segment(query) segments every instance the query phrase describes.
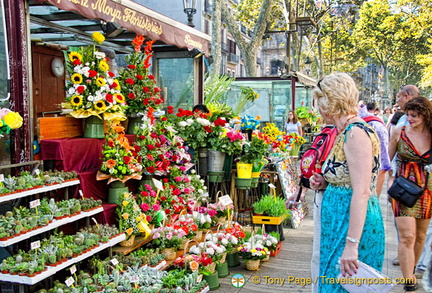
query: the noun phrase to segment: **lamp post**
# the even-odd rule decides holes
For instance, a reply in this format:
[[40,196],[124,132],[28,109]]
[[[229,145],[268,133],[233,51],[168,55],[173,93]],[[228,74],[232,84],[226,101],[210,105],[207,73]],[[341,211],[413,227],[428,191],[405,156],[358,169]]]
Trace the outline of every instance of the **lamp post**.
[[196,12],[196,0],[183,0],[184,10],[188,18],[188,25],[192,27],[196,27],[195,26],[192,21],[193,21],[193,16]]
[[305,68],[304,66],[305,74],[309,76],[311,71],[311,67],[312,61],[309,57],[310,56],[307,56],[305,61],[304,62]]

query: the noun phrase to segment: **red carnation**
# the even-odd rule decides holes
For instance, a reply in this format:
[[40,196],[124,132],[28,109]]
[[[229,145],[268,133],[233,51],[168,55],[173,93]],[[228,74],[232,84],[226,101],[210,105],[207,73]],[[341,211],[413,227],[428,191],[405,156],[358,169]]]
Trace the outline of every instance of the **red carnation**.
[[132,92],[133,93],[129,93],[128,96],[129,99],[135,99],[135,94]]
[[141,147],[137,145],[135,145],[134,148],[135,151],[138,152],[141,150]]
[[143,91],[146,93],[149,93],[150,91],[151,90],[147,87],[143,87]]
[[163,196],[159,199],[162,201],[166,201],[166,197],[164,196]]
[[143,76],[138,74],[136,76],[137,79],[142,80],[143,78]]
[[146,97],[143,101],[144,106],[145,105],[148,105],[149,101],[148,97],[147,99]]
[[147,159],[151,161],[154,161],[154,157],[150,154],[147,154]]
[[112,72],[108,71],[108,74],[111,78],[115,76],[116,75]]
[[141,135],[139,137],[140,140],[144,140],[146,137],[147,136]]
[[124,156],[123,159],[125,164],[129,164],[129,163],[132,159],[132,158],[128,156]]
[[150,166],[145,169],[150,173],[154,173],[155,172],[155,168],[152,166]]
[[149,144],[146,146],[148,150],[154,150],[155,148],[155,146],[150,144]]
[[96,76],[97,74],[98,73],[94,70],[90,70],[88,71],[89,73],[89,77],[92,78]]
[[172,212],[171,211],[170,209],[165,209],[165,214],[168,215]]
[[168,183],[168,178],[164,178],[161,180],[165,183]]
[[84,86],[78,86],[77,88],[77,92],[80,94],[82,94],[84,92],[85,88]]
[[109,141],[108,144],[109,147],[114,147],[114,142],[113,141]]
[[211,127],[209,126],[204,126],[204,130],[205,128],[206,132],[211,133],[212,131]]
[[163,121],[167,121],[167,116],[166,118],[165,116],[160,119]]
[[154,80],[154,75],[148,75],[148,78],[152,80]]
[[112,103],[113,103],[114,99],[112,95],[110,94],[106,94],[105,98],[107,102]]
[[75,66],[77,65],[81,65],[82,63],[80,60],[76,59],[71,63]]
[[118,87],[118,84],[115,82],[113,82],[111,86],[110,87],[110,88],[114,88]]
[[127,66],[127,68],[132,69],[136,69],[136,66],[132,64],[131,64]]
[[125,82],[131,85],[135,84],[134,83],[134,80],[130,78],[129,78],[125,80]]

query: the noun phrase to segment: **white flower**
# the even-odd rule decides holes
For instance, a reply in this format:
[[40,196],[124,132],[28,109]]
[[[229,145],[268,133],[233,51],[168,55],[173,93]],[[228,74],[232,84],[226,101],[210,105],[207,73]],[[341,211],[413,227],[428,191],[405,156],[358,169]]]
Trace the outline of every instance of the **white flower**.
[[95,58],[98,59],[104,59],[106,57],[105,53],[97,51],[95,53],[94,51]]
[[205,215],[205,221],[209,223],[211,223],[212,220],[211,219],[210,215],[206,214],[208,215]]
[[205,252],[210,255],[214,255],[215,254],[215,250],[211,247],[207,248]]
[[193,246],[189,249],[189,251],[190,253],[195,254],[200,254],[200,249],[195,245]]
[[189,171],[192,173],[190,174],[195,174],[197,172],[195,171],[197,170],[193,169]]
[[216,253],[220,254],[225,252],[226,250],[227,249],[223,246],[220,246],[216,247]]
[[193,122],[193,119],[190,118],[186,120],[187,124],[189,125],[193,124],[194,120]]
[[223,238],[221,241],[222,245],[226,246],[227,244],[228,246],[229,241],[227,239]]
[[180,121],[179,124],[179,126],[184,127],[188,125],[185,121]]
[[95,97],[91,95],[89,95],[88,97],[87,95],[87,100],[93,102],[95,99]]
[[196,121],[202,125],[203,126],[210,126],[211,124],[211,122],[209,120],[201,118],[196,118]]
[[203,192],[203,190],[202,189],[198,189],[197,193],[198,192],[200,194],[204,193]]
[[269,247],[270,245],[271,247],[272,243],[270,240],[268,240],[265,242],[265,246]]
[[239,244],[238,243],[238,239],[237,238],[233,236],[233,237],[230,241],[235,245]]

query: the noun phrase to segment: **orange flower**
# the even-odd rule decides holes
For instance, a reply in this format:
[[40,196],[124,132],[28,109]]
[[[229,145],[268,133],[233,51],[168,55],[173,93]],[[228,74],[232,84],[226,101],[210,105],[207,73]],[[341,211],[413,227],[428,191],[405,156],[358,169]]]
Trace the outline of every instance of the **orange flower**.
[[122,214],[123,219],[125,219],[125,220],[129,218],[129,214],[127,213],[123,213],[125,214]]
[[113,123],[112,126],[113,129],[118,133],[124,132],[125,129],[124,128],[121,124],[117,123]]
[[111,169],[112,168],[116,166],[116,161],[112,159],[111,159],[107,161],[106,164],[107,168]]
[[134,44],[134,49],[136,52],[140,52],[141,45],[143,44],[145,38],[143,37],[145,36],[140,35],[136,35],[136,36],[132,42],[133,46]]
[[193,272],[197,270],[198,270],[199,264],[197,261],[191,261],[189,264],[190,268],[192,271]]
[[126,231],[127,235],[131,235],[133,231],[133,228],[128,228]]

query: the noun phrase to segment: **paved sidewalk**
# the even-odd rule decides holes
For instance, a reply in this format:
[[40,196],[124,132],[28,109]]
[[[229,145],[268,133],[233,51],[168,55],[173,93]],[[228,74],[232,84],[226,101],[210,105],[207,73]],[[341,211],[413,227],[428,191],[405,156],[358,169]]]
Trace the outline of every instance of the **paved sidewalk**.
[[[312,209],[313,197],[312,193],[306,196],[311,211],[298,229],[285,229],[285,239],[282,250],[276,257],[271,257],[270,261],[262,264],[260,270],[255,272],[247,271],[242,261],[240,267],[230,268],[230,275],[224,278],[220,278],[221,288],[214,292],[305,292],[311,292],[311,285],[301,283],[310,277],[310,260],[312,253],[313,227]],[[400,278],[402,275],[398,266],[393,266],[392,261],[397,255],[397,238],[394,226],[392,210],[384,194],[380,199],[386,233],[386,254],[383,269],[383,273],[393,278]],[[240,289],[234,288],[231,284],[231,277],[237,273],[244,274],[246,281],[245,286]],[[389,292],[400,293],[404,292],[402,285],[398,285]],[[426,293],[421,288],[421,280],[419,280],[420,288],[416,293]],[[288,283],[288,278],[293,281]]]

